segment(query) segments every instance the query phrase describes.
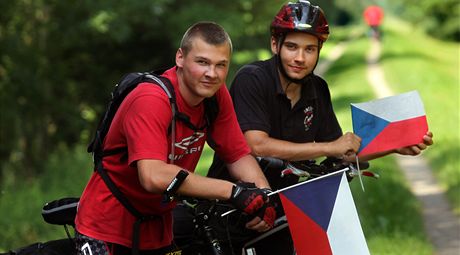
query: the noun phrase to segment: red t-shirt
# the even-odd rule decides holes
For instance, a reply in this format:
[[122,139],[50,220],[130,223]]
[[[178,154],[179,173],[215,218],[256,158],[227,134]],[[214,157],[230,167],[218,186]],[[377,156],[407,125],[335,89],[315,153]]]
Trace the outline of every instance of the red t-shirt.
[[[171,244],[173,236],[172,229],[172,215],[171,211],[175,203],[162,203],[162,194],[155,194],[148,192],[140,185],[136,165],[136,161],[143,159],[155,159],[167,161],[171,145],[168,129],[171,123],[172,114],[169,100],[164,92],[159,86],[150,84],[141,84],[126,97],[118,109],[104,143],[105,150],[128,146],[128,159],[123,161],[122,154],[104,157],[103,165],[114,182],[137,210],[147,215],[161,215],[157,220],[147,221],[141,224],[140,249],[155,249]],[[91,177],[81,197],[76,220],[76,229],[83,234],[98,239],[131,247],[132,239],[132,229],[135,219],[111,193],[99,175],[95,172]],[[232,102],[225,84],[216,93],[219,106],[219,113],[209,132],[215,144],[214,149],[226,162],[231,163],[251,152],[238,125]],[[176,121],[175,164],[190,171],[194,171],[208,136],[208,130],[195,132],[187,127],[180,121]],[[195,126],[200,127],[205,123],[203,103],[196,107],[191,107],[185,103],[179,92],[176,72],[176,68],[172,68],[163,73],[169,79],[175,88],[178,110],[188,115]]]
[[369,26],[379,26],[381,23],[383,19],[384,14],[382,8],[378,6],[370,6],[366,8],[363,14],[365,20]]

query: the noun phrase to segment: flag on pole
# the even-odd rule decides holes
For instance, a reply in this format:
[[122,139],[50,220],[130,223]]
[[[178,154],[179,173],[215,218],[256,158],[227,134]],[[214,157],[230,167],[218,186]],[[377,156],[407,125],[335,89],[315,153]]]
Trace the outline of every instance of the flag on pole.
[[351,108],[353,128],[355,134],[362,138],[361,146],[358,152],[359,156],[381,152],[417,144],[423,142],[423,137],[428,130],[428,126],[425,112],[423,104],[417,91],[409,92],[362,103],[352,103]]
[[318,254],[325,255],[331,254],[336,255],[352,254],[357,255],[370,254],[367,245],[358,216],[345,173],[343,173],[316,180],[315,179],[308,183],[303,183],[292,188],[288,188],[279,193],[296,251],[298,255]]

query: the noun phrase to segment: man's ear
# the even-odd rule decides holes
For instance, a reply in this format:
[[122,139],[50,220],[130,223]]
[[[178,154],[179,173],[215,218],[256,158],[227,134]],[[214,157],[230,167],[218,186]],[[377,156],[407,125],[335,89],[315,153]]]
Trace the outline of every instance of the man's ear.
[[176,53],[176,59],[175,57],[176,65],[179,67],[183,67],[184,58],[185,58],[183,51],[181,48],[179,48]]
[[271,36],[271,48],[272,54],[278,54],[278,40],[273,36]]

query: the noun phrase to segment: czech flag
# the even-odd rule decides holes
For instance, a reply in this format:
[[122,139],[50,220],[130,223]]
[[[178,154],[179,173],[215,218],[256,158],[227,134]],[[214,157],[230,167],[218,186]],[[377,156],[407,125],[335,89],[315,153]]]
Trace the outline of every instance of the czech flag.
[[379,99],[367,102],[351,104],[351,108],[353,128],[355,134],[362,138],[361,146],[358,152],[359,156],[381,152],[403,147],[414,145],[423,142],[423,137],[428,130],[428,126],[425,112],[423,104],[417,91],[412,91],[405,93]]
[[345,173],[328,176],[325,178],[319,178],[289,187],[279,193],[289,226],[291,234],[297,254],[302,255],[312,254],[313,255],[327,255],[332,254],[336,255],[347,254],[359,255],[366,254],[370,254],[367,245],[361,226]]

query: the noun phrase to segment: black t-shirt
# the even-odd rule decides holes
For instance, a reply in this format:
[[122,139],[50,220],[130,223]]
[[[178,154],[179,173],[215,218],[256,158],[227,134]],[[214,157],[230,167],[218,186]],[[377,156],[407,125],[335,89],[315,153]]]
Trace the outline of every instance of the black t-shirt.
[[[333,109],[330,93],[326,82],[318,76],[313,75],[302,85],[300,98],[293,108],[282,87],[279,78],[275,57],[268,60],[255,62],[241,68],[236,75],[231,85],[230,91],[240,126],[243,132],[250,130],[260,130],[268,133],[270,137],[283,140],[302,143],[309,142],[322,142],[333,141],[343,134]],[[222,173],[218,173],[223,164],[219,159],[215,158],[208,175],[214,177],[223,177]],[[267,176],[271,184],[272,180]]]

